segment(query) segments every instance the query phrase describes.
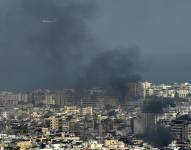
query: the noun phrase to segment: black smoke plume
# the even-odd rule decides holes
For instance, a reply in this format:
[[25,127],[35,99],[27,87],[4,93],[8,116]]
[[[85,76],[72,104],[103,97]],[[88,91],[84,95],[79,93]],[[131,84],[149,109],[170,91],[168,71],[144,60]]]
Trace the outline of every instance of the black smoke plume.
[[[147,125],[144,130],[143,137],[147,142],[157,147],[161,148],[167,146],[171,143],[172,139],[172,136],[170,132],[169,128],[164,127],[156,122],[157,121],[156,119],[158,115],[164,113],[164,109],[169,106],[172,100],[169,100],[171,101],[165,99],[156,97],[151,97],[153,98],[146,99],[143,105],[143,114],[144,112],[145,116],[147,119],[145,120]],[[147,120],[148,119],[150,120]]]
[[94,87],[96,86],[111,87],[120,93],[119,95],[124,95],[129,83],[140,79],[138,74],[139,70],[139,54],[136,47],[135,48],[108,50],[102,50],[107,48],[103,48],[90,32],[89,23],[95,16],[96,8],[95,2],[87,0],[19,0],[15,1],[7,0],[2,0],[0,3],[0,57],[0,65],[1,73],[0,77],[1,87],[25,89],[36,88],[51,88],[58,89],[66,87],[73,87],[78,83],[83,83],[83,87]]
[[84,82],[80,84],[83,85],[88,88],[92,86],[92,85],[98,87],[103,87],[118,96],[121,101],[123,101],[125,97],[128,92],[130,85],[131,84],[141,79],[140,72],[143,66],[141,65],[139,49],[136,45],[135,47],[127,48],[118,48],[113,50],[109,50],[98,54],[88,66],[85,70],[86,73],[82,81]]
[[160,114],[163,113],[164,108],[165,108],[169,105],[165,102],[166,101],[160,98],[154,97],[146,100],[145,101],[143,105],[143,112],[146,113]]
[[92,35],[90,34],[87,23],[93,18],[94,18],[95,6],[94,2],[81,0],[77,1],[73,0],[23,0],[12,1],[2,0],[0,3],[1,8],[0,11],[0,18],[1,22],[0,27],[0,64],[1,74],[0,78],[2,87],[17,88],[63,88],[72,85],[77,80],[82,66],[87,63],[91,56],[96,50],[95,42]]
[[170,129],[158,125],[156,129],[157,130],[155,130],[152,132],[145,132],[143,136],[143,137],[145,140],[146,141],[151,144],[159,148],[162,148],[168,146],[172,141],[172,136],[170,130]]

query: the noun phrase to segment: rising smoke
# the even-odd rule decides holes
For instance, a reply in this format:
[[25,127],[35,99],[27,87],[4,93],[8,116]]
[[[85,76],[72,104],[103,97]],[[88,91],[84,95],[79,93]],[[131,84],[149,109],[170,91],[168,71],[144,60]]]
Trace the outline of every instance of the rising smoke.
[[156,129],[157,130],[155,130],[152,132],[145,132],[143,136],[143,137],[145,140],[146,141],[151,144],[155,146],[160,148],[167,147],[172,141],[172,136],[170,131],[171,130],[162,126],[158,125]]
[[156,97],[153,97],[153,98],[146,100],[143,105],[143,112],[146,113],[159,114],[163,113],[163,110],[166,106],[167,107],[166,101],[165,103],[164,100],[161,99]]
[[0,27],[0,62],[1,76],[0,74],[1,87],[26,89],[35,88],[57,88],[72,87],[78,85],[85,87],[92,87],[96,86],[111,87],[122,94],[126,91],[129,83],[140,79],[139,75],[140,67],[138,47],[128,48],[119,48],[112,50],[108,50],[99,43],[90,32],[89,23],[95,16],[96,8],[95,2],[87,0],[48,0],[18,0],[13,2],[9,0],[2,0],[0,3],[0,18],[1,22]]
[[80,85],[86,84],[85,87],[91,87],[92,85],[98,87],[103,87],[107,89],[111,92],[116,94],[122,102],[124,100],[127,93],[129,89],[131,83],[133,83],[141,79],[140,75],[140,71],[142,67],[140,62],[139,49],[138,47],[132,47],[130,48],[120,48],[112,50],[109,50],[102,53],[99,53],[88,66],[88,68],[86,68],[86,73],[84,77],[84,80],[79,80],[84,82]]
[[145,140],[146,141],[151,144],[157,147],[159,147],[161,148],[169,145],[172,141],[172,136],[170,131],[169,128],[167,128],[159,124],[157,124],[156,119],[158,115],[164,113],[164,109],[168,107],[172,101],[172,99],[169,100],[156,97],[152,97],[146,100],[145,101],[143,105],[143,110],[142,110],[145,115],[146,118],[145,121],[147,125],[144,130],[142,135]]

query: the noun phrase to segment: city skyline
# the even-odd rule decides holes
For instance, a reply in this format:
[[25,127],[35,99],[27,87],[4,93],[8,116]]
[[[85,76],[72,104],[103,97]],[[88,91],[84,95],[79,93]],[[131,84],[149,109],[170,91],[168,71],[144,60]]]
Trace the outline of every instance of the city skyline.
[[152,150],[191,150],[191,58],[191,23],[190,19],[191,9],[191,1],[169,0],[163,0],[157,1],[149,0],[51,0],[0,0],[0,149],[37,150]]

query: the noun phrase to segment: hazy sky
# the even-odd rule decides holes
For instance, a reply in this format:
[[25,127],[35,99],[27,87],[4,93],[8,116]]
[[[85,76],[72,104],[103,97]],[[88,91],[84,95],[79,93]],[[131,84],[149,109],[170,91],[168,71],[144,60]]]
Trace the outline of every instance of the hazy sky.
[[142,0],[144,1],[136,0],[98,0],[99,9],[97,12],[97,18],[93,24],[95,33],[104,41],[107,41],[108,45],[116,46],[121,45],[137,45],[141,48],[142,54],[147,60],[148,70],[144,75],[144,79],[152,80],[157,82],[186,81],[190,81],[191,73],[191,16],[191,0],[185,0],[182,1],[178,0],[162,0],[158,1],[152,0]]
[[[140,62],[138,56],[134,59],[130,58],[130,54],[119,47],[131,47],[135,45],[141,49],[141,53],[145,66],[145,71],[142,78],[156,82],[189,82],[191,73],[191,50],[191,21],[190,17],[191,11],[191,0],[107,0],[27,0],[0,0],[0,88],[12,88],[16,89],[35,88],[62,88],[69,85],[73,86],[84,77],[90,64],[99,61],[95,60],[99,54],[101,57],[103,50],[112,50],[112,48],[116,48],[120,50],[112,52],[113,58],[107,58],[108,64],[114,59],[119,60],[114,64],[118,67],[112,66],[99,72],[107,70],[107,75],[112,75],[113,67],[116,74],[123,75],[135,75],[134,71],[138,69],[134,65]],[[120,60],[122,54],[126,54],[129,58],[124,62]],[[99,66],[105,65],[104,59]],[[96,68],[92,68],[93,72],[97,72]],[[128,70],[124,71],[125,65]],[[127,72],[130,67],[132,71]],[[90,72],[94,76],[97,74]],[[121,61],[123,66],[121,67]]]

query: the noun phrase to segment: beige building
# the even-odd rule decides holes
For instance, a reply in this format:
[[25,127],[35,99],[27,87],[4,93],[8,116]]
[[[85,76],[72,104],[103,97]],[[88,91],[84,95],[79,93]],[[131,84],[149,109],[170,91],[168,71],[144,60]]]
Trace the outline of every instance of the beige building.
[[20,150],[26,150],[31,148],[32,146],[32,142],[30,141],[22,141],[20,142],[19,142],[16,144],[18,148],[19,147]]
[[124,143],[117,140],[105,140],[104,145],[106,147],[110,149],[114,149],[113,150],[115,149],[116,150],[125,150],[125,144]]
[[57,117],[53,116],[49,118],[50,130],[62,130],[62,118],[61,117]]
[[92,115],[93,113],[92,107],[84,107],[86,108],[82,108],[82,115]]
[[64,114],[73,114],[80,113],[80,108],[79,108],[75,106],[65,106],[64,109]]

